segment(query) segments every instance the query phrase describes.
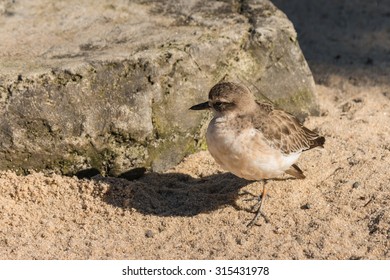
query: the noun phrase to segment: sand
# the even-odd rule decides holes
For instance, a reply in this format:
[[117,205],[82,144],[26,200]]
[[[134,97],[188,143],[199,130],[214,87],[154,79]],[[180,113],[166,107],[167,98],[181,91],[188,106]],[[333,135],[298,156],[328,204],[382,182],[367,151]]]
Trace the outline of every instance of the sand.
[[[90,180],[53,174],[34,172],[26,176],[18,176],[11,171],[0,172],[0,259],[390,259],[390,87],[385,75],[390,69],[384,52],[380,47],[368,62],[365,57],[352,64],[341,61],[334,52],[337,40],[328,45],[328,56],[307,51],[308,62],[314,73],[321,115],[309,117],[305,122],[306,127],[317,130],[326,137],[325,148],[313,150],[303,153],[298,163],[308,178],[296,181],[287,176],[267,182],[268,196],[263,209],[268,219],[260,218],[256,226],[249,229],[245,227],[254,215],[251,211],[252,199],[261,192],[263,182],[248,182],[225,172],[216,164],[206,150],[190,156],[177,166],[165,173],[147,173],[139,179],[130,181],[124,179],[96,176]],[[300,40],[304,52],[316,45],[327,46],[327,36],[308,32],[312,37]],[[346,30],[340,44],[356,39]],[[338,9],[337,1],[329,1],[328,12]],[[295,18],[308,11],[302,10],[288,16]],[[310,26],[316,23],[314,17],[302,17],[310,21]],[[383,22],[378,21],[376,26],[382,27]],[[298,27],[304,34],[304,25]],[[342,54],[341,59],[345,59],[347,52]],[[382,34],[389,37],[389,30]]]

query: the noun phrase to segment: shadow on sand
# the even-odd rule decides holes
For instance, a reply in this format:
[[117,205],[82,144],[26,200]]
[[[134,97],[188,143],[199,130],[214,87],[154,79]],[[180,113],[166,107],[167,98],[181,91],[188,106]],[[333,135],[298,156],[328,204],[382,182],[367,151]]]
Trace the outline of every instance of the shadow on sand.
[[212,211],[229,204],[235,206],[235,202],[240,194],[239,190],[252,182],[237,177],[229,173],[218,174],[200,178],[194,178],[188,175],[177,173],[165,173],[163,174],[151,172],[146,174],[139,179],[130,181],[125,179],[108,177],[107,178],[101,177],[95,180],[109,184],[110,188],[104,195],[103,200],[107,203],[116,207],[127,209],[133,208],[142,213],[160,216],[193,216],[198,214]]
[[293,23],[298,35],[298,41],[317,82],[321,83],[321,76],[334,73],[345,75],[350,79],[356,79],[359,83],[359,78],[367,76],[374,79],[378,82],[389,83],[387,75],[390,64],[390,0],[378,0],[374,1],[358,0],[271,0],[275,5],[284,12]]

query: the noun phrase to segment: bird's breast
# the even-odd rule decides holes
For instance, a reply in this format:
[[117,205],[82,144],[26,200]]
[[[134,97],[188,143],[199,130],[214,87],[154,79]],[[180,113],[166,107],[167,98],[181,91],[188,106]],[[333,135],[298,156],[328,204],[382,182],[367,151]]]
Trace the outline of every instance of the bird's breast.
[[239,177],[251,180],[256,180],[275,177],[280,175],[294,163],[298,159],[299,155],[283,155],[280,151],[269,146],[262,133],[254,127],[244,123],[238,124],[222,118],[214,118],[209,125],[206,136],[209,152],[213,156],[217,163],[227,170]]

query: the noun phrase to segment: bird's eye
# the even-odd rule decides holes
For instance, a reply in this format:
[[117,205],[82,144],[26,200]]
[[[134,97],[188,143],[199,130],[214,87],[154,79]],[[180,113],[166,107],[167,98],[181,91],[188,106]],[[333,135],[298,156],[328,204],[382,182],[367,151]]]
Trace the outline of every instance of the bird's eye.
[[213,103],[212,104],[213,109],[219,112],[220,112],[224,111],[229,110],[234,107],[234,103],[226,102],[217,101]]
[[224,103],[222,102],[218,102],[220,101],[213,103],[213,108],[217,111],[222,111],[224,106]]

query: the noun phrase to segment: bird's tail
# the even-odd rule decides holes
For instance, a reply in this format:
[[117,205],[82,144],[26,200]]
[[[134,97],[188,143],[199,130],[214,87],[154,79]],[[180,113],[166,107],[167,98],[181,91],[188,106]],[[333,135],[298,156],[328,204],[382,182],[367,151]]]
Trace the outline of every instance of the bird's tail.
[[295,164],[293,164],[289,169],[284,172],[292,176],[293,176],[298,179],[302,179],[306,178],[305,175],[304,175],[302,170]]

